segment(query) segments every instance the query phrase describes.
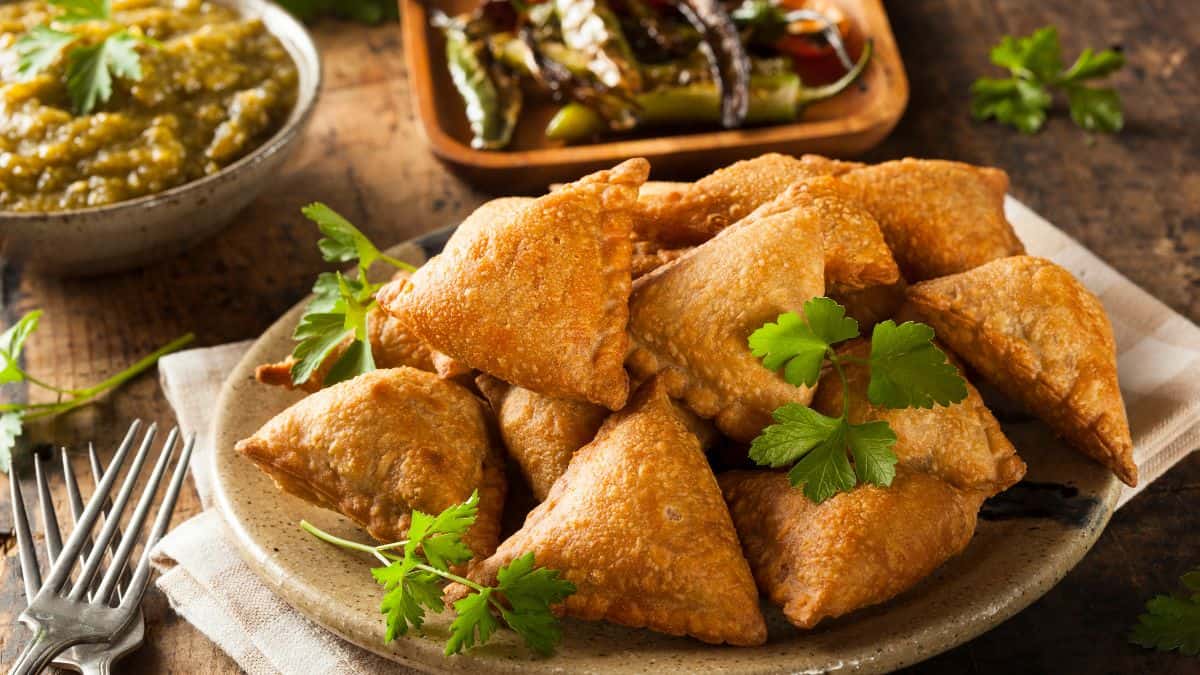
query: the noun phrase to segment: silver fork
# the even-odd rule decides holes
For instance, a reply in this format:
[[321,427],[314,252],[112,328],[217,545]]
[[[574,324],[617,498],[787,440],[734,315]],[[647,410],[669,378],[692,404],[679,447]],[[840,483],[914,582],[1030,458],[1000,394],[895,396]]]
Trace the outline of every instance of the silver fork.
[[[156,435],[155,424],[148,429],[97,536],[91,537],[141,426],[135,421],[118,449],[108,470],[101,474],[92,497],[77,518],[75,527],[65,544],[60,544],[56,526],[46,533],[48,550],[58,549],[46,580],[38,587],[29,582],[37,572],[37,559],[19,488],[14,487],[14,512],[20,558],[31,605],[18,618],[34,629],[34,635],[10,671],[11,675],[27,675],[39,672],[64,650],[81,643],[113,642],[135,621],[149,578],[150,551],[165,532],[179,494],[195,441],[191,438],[182,451],[138,563],[121,594],[117,590],[174,451],[178,434],[171,431],[128,523],[126,537],[115,543],[122,515],[131,497]],[[109,565],[101,578],[97,576],[109,547],[113,548]],[[78,561],[82,568],[71,584],[71,574]],[[44,505],[48,503],[48,491],[41,495]],[[19,512],[15,501],[21,500]]]
[[[144,639],[144,618],[139,610],[138,615],[112,642],[76,645],[53,659],[53,665],[73,670],[88,675],[107,675],[111,670],[112,664],[141,645]],[[47,480],[40,457],[34,454],[35,477],[48,564],[53,565],[61,550],[61,535]],[[73,521],[77,524],[84,508],[77,481],[66,448],[62,448],[61,454],[63,477]],[[36,566],[30,569],[23,569],[22,574],[27,602],[35,596],[41,584],[40,570]],[[28,515],[16,480],[10,480],[15,521],[19,525],[28,523]],[[98,483],[105,472],[93,445],[88,445],[89,462],[94,483]],[[115,590],[118,598],[127,591],[130,578],[126,572]],[[119,529],[115,533],[109,550],[114,553],[121,543],[121,533]],[[81,556],[86,557],[91,549],[90,536],[81,549]],[[112,500],[106,500],[102,513],[107,517]],[[19,542],[28,536],[18,528],[17,532]],[[89,593],[89,599],[94,598],[94,593]]]

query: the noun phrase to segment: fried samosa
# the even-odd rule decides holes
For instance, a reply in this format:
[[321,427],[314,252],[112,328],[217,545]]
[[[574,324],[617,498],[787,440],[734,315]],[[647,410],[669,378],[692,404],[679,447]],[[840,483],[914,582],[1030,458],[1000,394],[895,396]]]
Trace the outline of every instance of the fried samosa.
[[491,441],[482,402],[462,386],[417,369],[406,367],[373,371],[314,393],[275,416],[253,435],[235,447],[274,479],[281,489],[320,506],[341,512],[382,543],[403,540],[414,509],[436,515],[449,506],[465,501],[477,489],[480,496],[478,519],[464,540],[478,557],[490,555],[498,543],[501,513],[506,490],[502,462]]
[[839,617],[860,608],[882,603],[909,589],[967,546],[974,532],[982,494],[960,491],[935,477],[899,466],[891,487],[863,485],[817,504],[791,486],[785,473],[770,471],[733,471],[718,478],[753,573],[761,591],[782,608],[789,621],[799,628],[810,629],[826,618]]
[[[1024,476],[1025,465],[974,387],[968,382],[966,399],[956,404],[925,409],[917,408],[891,409],[871,404],[867,395],[870,373],[868,366],[850,362],[842,367],[848,383],[850,423],[857,424],[877,420],[886,421],[898,438],[892,449],[902,466],[934,475],[957,488],[981,492],[987,497],[1009,488]],[[823,414],[839,417],[843,409],[842,383],[836,372],[828,371],[822,375],[812,407]],[[839,354],[865,360],[870,356],[871,344],[867,339],[857,339],[838,349]]]
[[634,241],[631,268],[632,279],[636,279],[685,255],[694,247],[664,248],[653,242]]
[[[719,489],[695,436],[690,432],[663,388],[652,382],[638,391],[628,409],[610,416],[592,442],[578,451],[564,476],[555,483],[545,501],[530,512],[522,528],[501,544],[494,555],[472,566],[469,575],[474,581],[491,584],[502,566],[531,551],[538,565],[559,571],[578,588],[561,609],[566,615],[587,620],[600,620],[677,635],[689,635],[711,643],[758,645],[766,640],[766,630],[753,581]],[[446,595],[458,598],[465,589],[451,586]]]
[[634,229],[640,238],[672,246],[694,245],[706,241],[729,225],[745,217],[761,205],[772,200],[792,184],[807,178],[844,173],[861,165],[836,161],[813,155],[798,158],[770,152],[750,160],[740,161],[677,189],[656,189],[640,198],[635,214]]
[[606,408],[588,403],[547,397],[520,387],[516,387],[488,375],[480,375],[476,380],[477,386],[491,404],[501,435],[511,457],[517,462],[537,501],[544,500],[551,487],[566,470],[575,452],[592,440],[609,412]]
[[806,218],[799,207],[781,208],[771,202],[684,257],[637,280],[630,301],[629,329],[634,348],[627,362],[634,376],[641,382],[661,372],[673,395],[684,400],[697,415],[713,419],[720,430],[737,440],[748,442],[771,421],[770,413],[787,402],[807,404],[813,394],[811,388],[796,387],[765,367],[752,354],[746,340],[753,331],[787,311],[801,311],[805,301],[824,293],[824,270],[821,229],[814,219]]
[[857,320],[863,332],[868,330],[877,323],[896,316],[906,302],[906,282],[901,277],[896,283],[872,286],[860,289],[853,289],[832,285],[827,288],[827,296],[845,307],[848,316]]
[[1043,258],[1020,256],[994,261],[968,272],[917,284],[908,289],[909,309],[935,329],[938,337],[1005,395],[1021,403],[1082,452],[1105,465],[1130,487],[1137,484],[1137,467],[1133,457],[1133,445],[1117,375],[1116,347],[1112,329],[1100,301],[1066,270]]
[[425,264],[408,282],[393,282],[379,292],[379,302],[430,346],[482,372],[548,396],[591,402],[615,410],[624,406],[629,392],[628,378],[622,364],[628,347],[626,328],[631,277],[631,221],[639,187],[650,170],[645,159],[633,159],[607,171],[598,172],[486,222],[472,217],[447,244],[443,252]]
[[1024,248],[1005,216],[1003,206],[1009,178],[1002,170],[940,160],[921,160],[908,158],[864,167],[845,173],[838,179],[850,187],[855,199],[875,216],[905,278],[911,283],[965,271],[995,259],[1024,253]]

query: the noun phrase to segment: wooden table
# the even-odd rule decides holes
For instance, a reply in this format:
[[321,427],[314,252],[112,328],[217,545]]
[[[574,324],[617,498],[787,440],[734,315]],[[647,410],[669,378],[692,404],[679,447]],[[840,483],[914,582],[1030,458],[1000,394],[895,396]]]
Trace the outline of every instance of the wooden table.
[[[876,161],[908,155],[947,158],[1003,167],[1012,175],[1013,193],[1139,284],[1191,319],[1200,321],[1200,136],[1193,123],[1200,100],[1200,68],[1195,67],[1194,45],[1200,43],[1200,18],[1188,3],[1165,0],[1133,3],[993,3],[986,0],[906,0],[888,6],[911,82],[912,97],[907,113],[892,137],[868,157]],[[326,59],[327,87],[304,146],[273,190],[238,218],[232,228],[183,256],[131,273],[94,280],[47,279],[0,260],[0,324],[6,325],[26,311],[42,307],[47,316],[25,355],[28,369],[63,384],[78,385],[98,380],[181,333],[195,331],[201,346],[254,337],[306,292],[317,272],[326,268],[316,252],[317,231],[297,213],[310,200],[324,200],[357,222],[377,242],[390,244],[459,220],[484,198],[445,170],[426,151],[412,115],[397,29],[324,23],[314,29]],[[1144,651],[1123,639],[1147,597],[1174,587],[1180,574],[1200,563],[1200,454],[1194,454],[1116,515],[1096,547],[1066,579],[1032,607],[979,639],[918,666],[925,672],[1195,672],[1196,660]],[[970,121],[966,91],[973,78],[991,72],[986,50],[1004,34],[1026,34],[1047,23],[1059,26],[1069,59],[1085,46],[1124,45],[1130,63],[1114,80],[1126,103],[1126,129],[1117,137],[1087,135],[1072,126],[1061,109],[1037,137]],[[144,376],[93,407],[30,430],[32,440],[79,446],[91,438],[110,448],[135,415],[169,425],[173,419],[154,377]],[[160,593],[151,592],[147,608],[149,643],[123,664],[126,672],[236,673],[235,663],[169,609]],[[0,485],[0,532],[5,556],[0,561],[0,625],[11,625],[21,605],[7,485]],[[0,633],[0,663],[11,663],[25,634],[23,629]],[[177,522],[198,512],[198,501],[190,490],[181,502]]]

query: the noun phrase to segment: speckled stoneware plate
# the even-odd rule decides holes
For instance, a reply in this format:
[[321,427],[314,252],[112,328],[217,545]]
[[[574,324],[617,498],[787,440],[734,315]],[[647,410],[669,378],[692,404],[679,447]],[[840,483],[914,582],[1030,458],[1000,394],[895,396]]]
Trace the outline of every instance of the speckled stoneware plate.
[[[298,529],[302,517],[340,536],[367,541],[367,536],[347,519],[280,492],[269,478],[232,448],[300,396],[253,382],[254,366],[284,357],[292,348],[290,336],[304,303],[287,313],[255,343],[227,381],[217,407],[214,456],[217,502],[246,560],[279,595],[305,615],[352,642],[388,658],[428,671],[579,673],[710,672],[882,672],[913,664],[975,637],[1029,605],[1061,579],[1088,551],[1109,520],[1119,494],[1118,484],[1103,468],[1060,446],[1040,422],[1004,413],[1006,431],[1030,467],[1026,481],[985,505],[977,534],[967,550],[912,590],[889,602],[803,632],[792,628],[774,606],[764,603],[769,629],[769,643],[757,648],[723,647],[608,624],[565,620],[563,642],[554,657],[536,658],[505,630],[488,644],[452,659],[441,655],[452,613],[431,616],[424,635],[410,635],[385,645],[383,619],[378,610],[381,593],[368,572],[373,560],[326,545]],[[450,231],[446,229],[398,247],[391,253],[417,264],[439,251]]]

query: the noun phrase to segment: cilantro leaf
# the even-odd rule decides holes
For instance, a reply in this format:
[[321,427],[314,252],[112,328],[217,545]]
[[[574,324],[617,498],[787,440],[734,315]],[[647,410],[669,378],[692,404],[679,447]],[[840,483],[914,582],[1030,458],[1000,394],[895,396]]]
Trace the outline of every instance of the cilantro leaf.
[[1040,85],[1016,78],[999,79],[981,78],[971,86],[972,101],[971,108],[973,117],[977,120],[995,119],[1000,122],[1011,125],[1026,133],[1035,133],[1044,125],[1052,100],[1050,93]]
[[1081,82],[1107,76],[1120,69],[1125,61],[1123,54],[1117,49],[1099,51],[1085,49],[1071,66],[1064,70],[1057,31],[1052,27],[1044,27],[1028,37],[1016,38],[1007,35],[990,53],[992,63],[1009,70],[1011,78],[980,78],[971,85],[971,112],[976,120],[994,119],[1001,123],[1013,126],[1026,133],[1035,133],[1042,127],[1052,103],[1051,88],[1062,88],[1068,96],[1072,120],[1084,130],[1112,132],[1119,131],[1123,125],[1119,95],[1112,89],[1092,89],[1082,86]]
[[1104,77],[1115,72],[1124,66],[1125,60],[1123,53],[1115,49],[1104,50],[1100,52],[1095,52],[1090,48],[1085,48],[1073,65],[1058,77],[1060,82],[1072,83],[1084,80]]
[[872,337],[870,357],[870,382],[868,388],[868,398],[874,404],[894,408],[931,408],[934,403],[944,406],[964,400],[967,395],[966,385],[953,364],[949,363],[944,353],[933,344],[934,330],[927,325],[915,322],[907,322],[898,326],[892,319],[876,324]]
[[301,212],[310,220],[317,224],[324,237],[317,243],[325,260],[331,262],[345,262],[357,260],[362,268],[367,269],[381,256],[380,251],[365,235],[341,215],[323,203],[316,202],[304,207]]
[[134,48],[139,42],[127,32],[121,31],[110,36],[98,44],[78,47],[71,51],[66,75],[68,91],[76,114],[88,114],[99,104],[108,101],[112,95],[113,76],[140,81],[142,75],[139,56]]
[[26,375],[19,365],[19,360],[26,340],[36,329],[43,312],[39,310],[35,310],[26,314],[8,329],[0,335],[0,366],[0,384],[24,381]]
[[457,615],[450,627],[451,634],[446,644],[444,652],[447,656],[460,653],[463,649],[487,642],[499,627],[499,622],[491,612],[490,603],[492,589],[486,589],[471,594],[453,603]]
[[498,589],[507,601],[509,607],[501,609],[502,616],[511,628],[519,634],[530,648],[543,655],[549,655],[561,640],[561,630],[550,608],[560,603],[577,590],[573,583],[560,577],[558,571],[542,568],[536,568],[534,554],[530,551],[500,568],[497,575]]
[[1158,595],[1146,603],[1147,613],[1140,615],[1128,638],[1134,644],[1162,651],[1178,650],[1183,654],[1191,656],[1200,655],[1200,568],[1196,568],[1181,577],[1182,583],[1190,593],[1178,596]]
[[294,384],[299,385],[308,381],[316,370],[325,360],[331,351],[347,337],[344,314],[335,313],[309,313],[302,316],[293,334],[293,339],[299,341],[292,355],[295,361],[291,369],[291,376]]
[[465,502],[449,507],[435,517],[414,509],[408,539],[421,547],[421,551],[430,564],[441,569],[449,569],[451,565],[464,563],[473,556],[472,551],[463,543],[462,538],[477,519],[479,499],[477,490]]
[[899,460],[892,449],[898,438],[886,421],[873,421],[860,424],[850,424],[847,429],[847,439],[854,461],[854,470],[860,482],[881,486],[890,486],[895,475],[895,466]]
[[35,27],[16,41],[15,48],[18,58],[18,75],[23,78],[28,78],[49,68],[60,56],[65,47],[78,39],[73,34],[56,30],[44,25]]
[[355,339],[346,349],[330,369],[322,383],[322,386],[328,386],[352,379],[361,374],[374,371],[376,367],[370,345],[366,340]]
[[1123,127],[1123,117],[1122,106],[1119,95],[1112,88],[1091,88],[1080,85],[1067,88],[1070,115],[1073,121],[1080,127],[1088,131],[1117,132]]
[[319,274],[312,288],[313,299],[306,308],[306,313],[329,313],[334,312],[341,297],[341,284],[336,273],[330,272],[324,272]]
[[17,410],[0,414],[0,473],[8,474],[11,469],[13,451],[17,439],[22,433],[22,413]]
[[62,14],[55,19],[65,23],[79,23],[91,21],[111,19],[111,0],[50,0],[51,4],[63,10]]
[[767,323],[749,336],[748,343],[754,356],[763,359],[764,366],[773,371],[783,367],[785,380],[796,386],[812,386],[816,384],[822,364],[831,345],[859,336],[857,320],[845,317],[845,308],[828,298],[818,297],[807,301],[804,306],[804,319],[794,312],[781,313],[776,323]]
[[848,491],[856,486],[856,474],[849,461],[846,450],[848,427],[845,418],[839,418],[835,427],[830,434],[803,457],[788,473],[788,477],[793,487],[802,485],[805,496],[815,503],[821,503],[838,493]]
[[385,567],[373,568],[371,572],[376,581],[384,586],[385,594],[380,606],[381,613],[386,614],[386,625],[385,642],[390,642],[398,635],[405,635],[411,627],[419,630],[424,622],[426,609],[440,612],[444,607],[439,579],[436,574],[415,569],[416,559],[407,555],[403,560],[397,561]]
[[1035,31],[1030,37],[1015,38],[1011,36],[1005,36],[999,45],[993,48],[990,54],[991,61],[996,65],[1008,69],[1015,75],[1048,82],[1054,78],[1062,68],[1061,48],[1056,28],[1048,26]]
[[749,456],[760,465],[776,468],[792,464],[828,438],[834,433],[841,420],[825,416],[808,407],[790,402],[774,411],[773,416],[777,423],[769,426],[756,438],[752,441]]

